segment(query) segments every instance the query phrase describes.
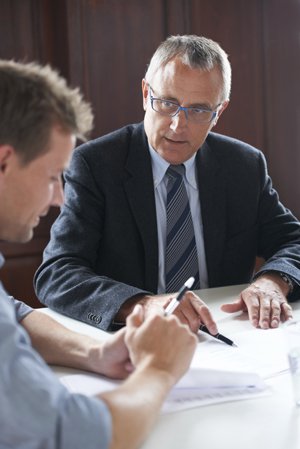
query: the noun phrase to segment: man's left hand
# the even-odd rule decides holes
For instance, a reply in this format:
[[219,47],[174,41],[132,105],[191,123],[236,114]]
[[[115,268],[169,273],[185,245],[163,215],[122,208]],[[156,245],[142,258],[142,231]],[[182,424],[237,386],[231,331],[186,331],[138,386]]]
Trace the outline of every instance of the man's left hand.
[[288,303],[286,297],[288,293],[289,289],[288,285],[284,282],[278,274],[272,272],[272,273],[262,275],[246,288],[241,293],[237,301],[230,303],[224,304],[220,307],[224,311],[230,313],[241,311],[248,312],[249,318],[254,327],[259,327],[263,329],[273,328],[277,328],[281,320],[285,321],[292,318],[292,308]]

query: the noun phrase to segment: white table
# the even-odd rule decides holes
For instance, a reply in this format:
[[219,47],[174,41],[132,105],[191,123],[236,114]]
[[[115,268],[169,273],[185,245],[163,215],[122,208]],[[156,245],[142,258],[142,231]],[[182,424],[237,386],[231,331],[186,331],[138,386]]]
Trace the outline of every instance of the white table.
[[[206,406],[181,412],[160,416],[154,429],[142,447],[144,449],[300,449],[300,410],[294,406],[291,381],[289,372],[267,381],[273,391],[272,395],[243,401],[230,402]],[[244,286],[227,287],[203,290],[198,292],[200,297],[209,305],[220,328],[224,334],[229,333],[232,337],[235,332],[252,328],[248,320],[238,314],[230,315],[223,313],[220,309],[221,304],[235,299]],[[45,308],[44,311],[71,329],[99,338],[107,337],[106,333],[83,323],[63,316]],[[75,371],[56,367],[55,371],[58,376]],[[295,316],[300,317],[300,302],[293,305]]]

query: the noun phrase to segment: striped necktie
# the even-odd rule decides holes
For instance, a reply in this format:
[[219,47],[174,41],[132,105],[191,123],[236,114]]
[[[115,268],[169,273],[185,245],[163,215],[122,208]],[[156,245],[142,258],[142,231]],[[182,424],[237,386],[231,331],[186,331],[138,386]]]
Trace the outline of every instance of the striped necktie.
[[167,184],[167,205],[166,209],[167,215],[166,259],[165,257],[166,264],[165,268],[166,276],[166,292],[174,292],[179,290],[189,277],[195,277],[194,289],[200,289],[199,278],[199,272],[197,252],[193,225],[188,197],[183,177],[185,170],[185,165],[170,165],[166,173],[168,179]]

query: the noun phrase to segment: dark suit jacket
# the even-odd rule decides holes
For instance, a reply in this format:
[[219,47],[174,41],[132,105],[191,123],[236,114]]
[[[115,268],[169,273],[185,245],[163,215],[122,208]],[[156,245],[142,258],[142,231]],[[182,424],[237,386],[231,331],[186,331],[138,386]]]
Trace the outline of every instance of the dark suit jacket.
[[[146,135],[142,124],[127,126],[110,134],[85,144],[75,150],[70,167],[65,175],[65,204],[51,231],[51,239],[44,253],[43,263],[35,275],[36,294],[44,304],[62,313],[104,329],[110,328],[111,322],[122,304],[130,297],[145,292],[156,293],[158,280],[158,256],[157,229],[152,170]],[[208,276],[210,287],[247,283],[252,279],[256,255],[268,260],[262,269],[284,271],[300,283],[300,226],[295,217],[282,206],[267,174],[264,156],[260,151],[240,141],[211,132],[197,154],[196,161],[200,193]],[[299,289],[295,289],[294,298],[299,294]]]

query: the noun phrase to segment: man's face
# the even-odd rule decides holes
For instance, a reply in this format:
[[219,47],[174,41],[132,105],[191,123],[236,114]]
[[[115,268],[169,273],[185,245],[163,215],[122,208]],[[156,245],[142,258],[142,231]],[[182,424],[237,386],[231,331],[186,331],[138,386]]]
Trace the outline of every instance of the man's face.
[[[201,124],[192,122],[186,119],[185,113],[181,110],[175,117],[164,116],[152,110],[150,100],[150,91],[148,83],[143,79],[143,102],[145,113],[144,122],[145,130],[149,143],[159,155],[171,164],[180,164],[192,157],[204,143],[208,133],[215,124],[223,111],[229,104],[226,100],[218,109],[218,113],[213,122]],[[215,68],[210,71],[205,71],[198,69],[192,69],[182,63],[179,59],[175,58],[161,68],[157,70],[152,78],[148,80],[152,89],[152,95],[157,98],[167,99],[185,107],[201,107],[213,110],[222,102],[222,80],[219,69]]]
[[70,158],[75,141],[74,135],[61,130],[58,126],[52,128],[48,151],[26,165],[22,166],[19,157],[13,148],[7,145],[0,146],[1,165],[0,168],[0,240],[4,240],[14,242],[25,242],[30,240],[33,235],[33,230],[39,223],[40,217],[46,215],[51,206],[60,206],[63,201],[63,193],[61,176],[63,171],[69,163]]

